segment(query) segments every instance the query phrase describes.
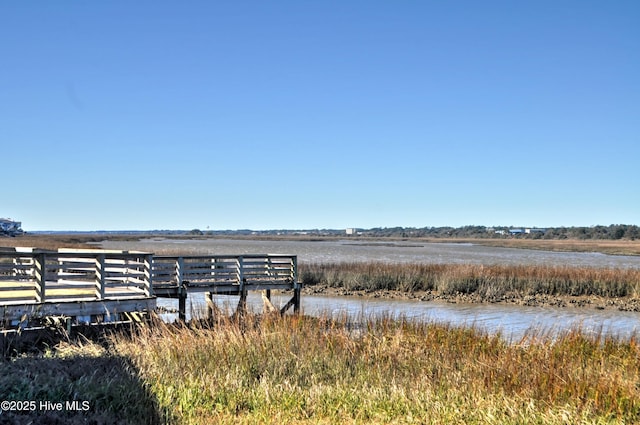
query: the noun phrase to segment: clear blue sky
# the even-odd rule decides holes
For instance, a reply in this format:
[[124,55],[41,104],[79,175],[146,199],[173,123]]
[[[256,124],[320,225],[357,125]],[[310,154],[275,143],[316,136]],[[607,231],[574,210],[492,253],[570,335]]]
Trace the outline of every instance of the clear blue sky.
[[470,225],[579,226],[640,223],[640,3],[636,1],[299,1],[4,1],[0,2],[0,174],[3,178],[0,215],[22,221],[24,230],[271,229]]

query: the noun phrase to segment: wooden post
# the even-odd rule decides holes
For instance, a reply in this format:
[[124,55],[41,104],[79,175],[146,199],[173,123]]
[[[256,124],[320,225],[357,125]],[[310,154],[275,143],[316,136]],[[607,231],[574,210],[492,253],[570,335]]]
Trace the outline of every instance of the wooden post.
[[185,288],[181,287],[178,290],[178,317],[181,322],[185,322],[186,320],[186,310],[187,292]]
[[186,311],[187,291],[184,286],[183,275],[184,262],[183,257],[178,257],[176,260],[176,276],[178,288],[178,316],[180,321],[185,322],[186,320]]
[[299,313],[300,309],[301,289],[297,284],[294,290],[294,313]]
[[96,299],[105,299],[105,285],[106,281],[105,276],[105,268],[106,258],[105,254],[100,254],[96,260]]
[[237,266],[237,273],[239,284],[239,296],[240,296],[236,311],[236,314],[243,315],[246,311],[246,306],[247,292],[244,288],[245,279],[244,274],[243,256],[239,256],[236,262]]
[[238,304],[236,311],[236,314],[241,315],[242,315],[247,312],[246,311],[247,291],[241,288],[240,292],[240,296]]
[[144,283],[146,295],[150,297],[154,295],[153,290],[153,272],[152,268],[153,262],[153,254],[148,254],[150,255],[145,255],[144,260]]
[[211,292],[206,292],[205,295],[205,299],[207,307],[207,319],[209,320],[213,320],[215,315],[215,305],[213,299],[213,293]]
[[41,303],[45,301],[46,266],[46,253],[41,253],[34,256],[35,282],[36,294],[35,296],[36,302]]
[[297,260],[297,256],[292,256],[292,270],[294,289],[294,313],[299,313],[300,309],[301,287],[298,281],[298,273]]
[[240,287],[240,292],[242,292],[244,284],[244,278],[243,261],[243,257],[239,256],[236,261],[237,273],[237,275],[238,283]]
[[176,259],[175,268],[176,280],[176,284],[178,288],[182,288],[183,284],[183,257],[177,257]]
[[278,311],[276,307],[272,304],[271,299],[271,291],[272,290],[268,289],[262,291],[263,307],[263,312],[266,313],[277,311]]

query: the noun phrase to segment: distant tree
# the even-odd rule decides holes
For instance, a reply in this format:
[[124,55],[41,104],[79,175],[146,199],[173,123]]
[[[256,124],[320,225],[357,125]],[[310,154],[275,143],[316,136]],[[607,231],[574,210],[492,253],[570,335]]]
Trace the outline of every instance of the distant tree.
[[632,240],[639,239],[640,239],[640,227],[634,225],[630,225],[625,233],[625,237],[626,237]]
[[615,229],[613,233],[613,238],[617,240],[621,239],[624,237],[625,233],[625,228],[622,226],[615,226]]

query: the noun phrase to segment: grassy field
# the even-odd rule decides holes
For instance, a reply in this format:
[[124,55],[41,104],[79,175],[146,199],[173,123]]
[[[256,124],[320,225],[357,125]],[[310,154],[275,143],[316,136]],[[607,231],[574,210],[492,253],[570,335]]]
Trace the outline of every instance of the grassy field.
[[242,323],[226,319],[212,325],[189,328],[162,324],[142,329],[132,335],[114,333],[107,343],[64,344],[39,355],[23,356],[3,363],[0,394],[4,399],[64,401],[74,399],[87,400],[91,406],[88,412],[13,412],[0,418],[5,423],[77,423],[167,424],[333,423],[510,424],[637,423],[640,419],[640,346],[637,339],[625,341],[570,332],[553,341],[534,331],[517,344],[507,344],[498,336],[490,336],[472,328],[460,328],[434,323],[415,323],[398,318],[361,318],[355,321],[298,317],[248,317]]

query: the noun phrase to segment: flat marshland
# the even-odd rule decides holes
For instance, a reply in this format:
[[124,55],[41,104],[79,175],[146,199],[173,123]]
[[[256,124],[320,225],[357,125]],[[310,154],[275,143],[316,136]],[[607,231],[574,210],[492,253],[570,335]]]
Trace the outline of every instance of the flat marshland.
[[385,297],[403,297],[468,302],[504,302],[524,304],[542,304],[586,306],[592,305],[599,308],[613,307],[622,310],[640,311],[640,269],[628,269],[527,265],[424,264],[390,264],[377,262],[361,263],[334,263],[300,264],[300,279],[305,285],[305,290],[309,293],[366,294]]
[[96,423],[158,424],[269,423],[361,423],[496,424],[637,423],[640,419],[640,344],[636,338],[625,340],[571,331],[552,339],[535,330],[516,344],[508,344],[498,335],[489,335],[474,328],[408,321],[400,317],[326,319],[303,316],[246,316],[242,321],[226,319],[188,327],[159,323],[128,333],[111,334],[106,343],[66,343],[38,355],[22,356],[4,362],[1,390],[4,399],[65,401],[77,399],[89,401],[88,412],[12,412],[4,417],[5,423],[25,423],[25,418],[41,415],[35,423],[85,423],[88,416]]
[[[366,243],[367,241],[380,242],[432,243],[469,243],[486,246],[566,252],[598,252],[606,254],[623,255],[640,255],[640,240],[623,239],[619,240],[593,239],[531,239],[509,238],[384,238],[351,238],[350,241]],[[135,241],[144,239],[144,235],[119,234],[86,234],[80,233],[58,234],[28,234],[17,237],[0,237],[0,247],[29,246],[50,249],[55,249],[60,247],[75,248],[81,248],[96,247],[101,241]],[[317,240],[340,240],[335,237],[284,236],[280,237],[272,235],[268,236],[234,237],[239,240],[290,240],[294,241]],[[174,235],[176,236],[163,235],[162,239],[188,239],[195,240],[218,239],[212,236]],[[228,239],[232,236],[222,236],[221,239]],[[149,234],[148,239],[158,235]]]
[[[413,321],[402,317],[328,317],[247,315],[240,321],[219,316],[216,322],[194,322],[187,326],[158,322],[126,332],[114,332],[99,342],[83,339],[48,345],[28,354],[8,348],[8,357],[1,363],[0,394],[1,400],[88,401],[88,411],[11,411],[0,414],[1,423],[100,424],[315,423],[360,423],[495,424],[640,423],[640,338],[624,338],[576,330],[554,335],[544,329],[531,329],[523,339],[511,344],[498,334],[490,334],[470,326]],[[531,302],[539,299],[566,304],[638,310],[640,294],[640,269],[529,265],[420,264],[363,263],[300,263],[299,277],[309,291],[334,291],[375,296],[405,296],[481,302]],[[51,248],[96,241],[73,237],[64,241],[32,239],[0,238],[2,242]]]
[[[619,255],[640,255],[640,240],[635,240],[623,239],[619,240],[593,239],[531,239],[509,238],[501,239],[456,239],[440,240],[453,243],[467,242],[487,246],[555,251],[566,252],[598,252],[606,254]],[[434,243],[439,240],[429,240]]]

